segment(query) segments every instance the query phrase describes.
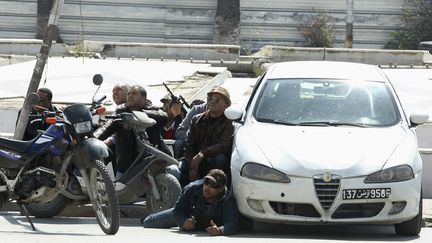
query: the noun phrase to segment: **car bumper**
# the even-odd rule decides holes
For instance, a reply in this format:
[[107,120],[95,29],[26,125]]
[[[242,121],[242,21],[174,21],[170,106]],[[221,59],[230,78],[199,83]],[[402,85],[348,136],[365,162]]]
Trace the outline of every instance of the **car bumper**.
[[[363,183],[364,177],[340,179],[339,186],[334,198],[333,202],[328,205],[328,209],[323,209],[323,202],[318,199],[316,190],[313,178],[306,178],[290,177],[291,183],[278,183],[253,180],[240,176],[240,172],[231,167],[233,188],[239,209],[242,214],[257,221],[281,223],[303,224],[324,223],[380,224],[393,224],[406,221],[414,217],[418,214],[419,204],[421,193],[421,172],[409,181],[390,183],[368,184]],[[342,194],[343,189],[364,189],[366,188],[391,188],[391,193],[388,198],[380,199],[360,199],[344,200]],[[397,203],[395,202],[406,202],[405,207],[400,212],[393,214],[390,213]]]

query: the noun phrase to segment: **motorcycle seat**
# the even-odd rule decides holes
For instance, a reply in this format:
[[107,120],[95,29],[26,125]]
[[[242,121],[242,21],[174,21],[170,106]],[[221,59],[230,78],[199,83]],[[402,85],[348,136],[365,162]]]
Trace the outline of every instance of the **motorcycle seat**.
[[31,140],[26,141],[10,139],[6,138],[0,138],[0,148],[3,148],[12,151],[20,153],[23,153],[29,149],[31,145],[35,143],[35,141],[42,135],[40,132],[40,134]]

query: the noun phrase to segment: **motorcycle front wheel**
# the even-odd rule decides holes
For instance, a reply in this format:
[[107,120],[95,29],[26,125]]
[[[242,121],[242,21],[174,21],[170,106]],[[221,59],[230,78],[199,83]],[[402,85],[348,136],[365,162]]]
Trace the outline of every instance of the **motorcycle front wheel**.
[[109,175],[109,173],[103,161],[98,160],[94,160],[91,165],[89,169],[89,186],[91,189],[89,193],[92,193],[93,197],[92,203],[96,216],[97,221],[103,232],[109,235],[113,235],[117,233],[119,228],[120,220],[120,213],[118,201],[117,196],[114,185]]

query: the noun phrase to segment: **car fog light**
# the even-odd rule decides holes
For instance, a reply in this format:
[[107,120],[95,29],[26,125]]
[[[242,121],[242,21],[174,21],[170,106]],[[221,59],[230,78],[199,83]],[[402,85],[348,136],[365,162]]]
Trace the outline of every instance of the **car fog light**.
[[263,206],[262,208],[262,204],[260,200],[248,199],[248,204],[252,209],[256,211],[261,212],[263,213],[264,211]]
[[405,207],[406,205],[406,201],[395,201],[397,202],[392,202],[392,207],[390,211],[389,210],[389,215],[392,215],[400,213]]

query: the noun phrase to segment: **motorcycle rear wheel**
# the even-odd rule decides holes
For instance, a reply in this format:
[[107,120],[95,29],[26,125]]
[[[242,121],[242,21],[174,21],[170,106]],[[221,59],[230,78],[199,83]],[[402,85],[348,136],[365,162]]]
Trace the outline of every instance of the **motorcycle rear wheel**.
[[25,206],[30,215],[32,215],[36,217],[37,218],[52,218],[60,214],[60,213],[73,201],[61,194],[58,195],[58,196],[51,201],[47,203],[34,203],[26,204]]
[[113,235],[117,233],[119,228],[120,222],[120,213],[118,201],[117,196],[114,185],[109,175],[109,173],[103,161],[97,160],[93,160],[89,170],[89,180],[90,184],[91,192],[93,196],[92,204],[95,211],[97,221],[103,232],[109,235]]
[[148,194],[148,204],[150,213],[154,213],[173,207],[175,203],[179,197],[181,193],[182,189],[179,182],[173,175],[166,173],[162,173],[155,176],[155,180],[158,190],[160,194],[160,200],[156,200],[152,193]]

